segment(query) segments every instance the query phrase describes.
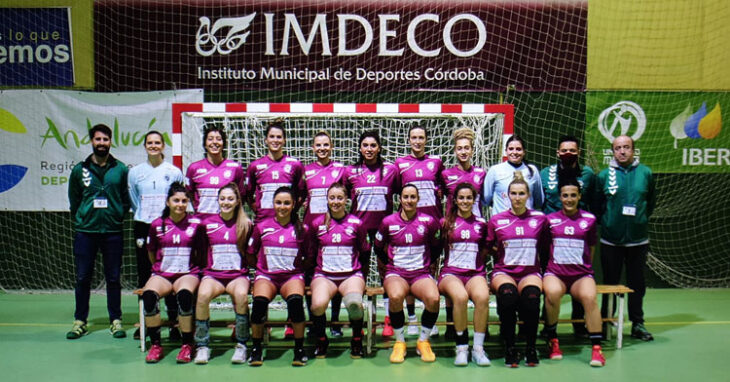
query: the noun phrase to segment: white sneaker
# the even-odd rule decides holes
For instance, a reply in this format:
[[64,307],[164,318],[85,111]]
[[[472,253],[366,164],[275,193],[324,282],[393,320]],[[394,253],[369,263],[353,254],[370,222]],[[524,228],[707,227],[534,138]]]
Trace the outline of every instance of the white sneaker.
[[464,366],[468,365],[468,345],[457,345],[456,348],[456,355],[454,361],[454,365],[457,366]]
[[419,327],[420,327],[416,318],[414,317],[414,318],[410,319],[409,317],[409,321],[407,331],[407,335],[411,336],[415,336],[419,334]]
[[438,337],[439,335],[439,331],[438,326],[434,325],[431,331],[431,337]]
[[209,360],[210,353],[210,349],[205,346],[201,346],[203,347],[198,347],[196,350],[196,355],[194,359],[194,363],[197,364],[207,364]]
[[483,348],[473,348],[472,351],[472,361],[476,363],[479,366],[490,366],[491,362]]
[[230,361],[234,364],[242,364],[246,362],[247,358],[247,348],[245,344],[237,343],[235,348],[234,353]]

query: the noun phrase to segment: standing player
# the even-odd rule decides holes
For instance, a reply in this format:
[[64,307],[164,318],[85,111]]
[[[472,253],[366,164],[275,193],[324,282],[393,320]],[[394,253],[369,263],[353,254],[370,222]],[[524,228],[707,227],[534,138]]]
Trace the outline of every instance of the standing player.
[[[304,169],[302,165],[297,159],[284,154],[284,148],[286,136],[283,125],[279,122],[273,122],[267,126],[265,133],[265,143],[268,149],[268,154],[252,162],[249,166],[246,173],[246,193],[249,206],[254,212],[256,222],[260,222],[265,219],[272,218],[275,214],[273,202],[273,196],[276,190],[282,187],[288,187],[300,190],[305,188],[303,175]],[[297,208],[303,199],[295,200]]]
[[486,332],[489,310],[489,289],[486,277],[486,250],[484,244],[487,233],[487,223],[484,219],[473,214],[473,207],[480,194],[468,183],[460,183],[454,190],[455,196],[452,200],[449,210],[441,225],[441,233],[444,243],[445,261],[439,277],[439,291],[451,299],[453,306],[456,346],[455,366],[464,366],[468,365],[468,347],[469,337],[467,327],[467,305],[470,298],[474,304],[474,343],[472,351],[472,360],[480,366],[489,366],[491,363],[483,347]]
[[431,348],[429,340],[432,329],[438,317],[439,309],[439,294],[437,285],[431,274],[431,266],[440,254],[439,225],[435,218],[417,211],[417,205],[419,200],[417,187],[408,183],[400,190],[401,210],[385,218],[379,226],[374,245],[377,256],[386,267],[385,279],[383,285],[391,300],[389,307],[394,333],[396,339],[390,358],[390,363],[403,363],[406,352],[404,331],[405,317],[403,311],[403,301],[408,294],[412,294],[423,302],[425,307],[421,319],[421,329],[417,343],[417,352],[424,362],[435,362],[435,355]]
[[[314,220],[319,217],[324,216],[327,212],[327,191],[332,184],[341,183],[345,170],[344,166],[340,163],[331,160],[332,142],[330,135],[326,131],[321,131],[314,136],[312,146],[317,161],[305,166],[304,171],[307,198],[304,204],[305,208],[304,223],[311,227]],[[342,296],[337,293],[332,298],[332,321],[339,321],[339,314],[342,301]],[[330,330],[333,337],[342,337],[342,332],[339,326],[332,325]],[[308,282],[311,281],[311,274],[308,273],[306,277]],[[311,305],[311,298],[307,296],[308,305]]]
[[[486,174],[484,169],[472,165],[472,160],[474,149],[474,144],[475,134],[473,130],[466,127],[455,130],[453,134],[454,144],[454,153],[456,158],[457,164],[453,167],[443,170],[441,176],[444,184],[447,197],[447,214],[454,205],[453,200],[457,185],[464,183],[468,183],[472,185],[479,195],[481,195]],[[479,217],[482,217],[481,206],[481,198],[478,198],[473,205],[473,214]]]
[[562,178],[559,186],[562,209],[547,216],[552,239],[549,260],[543,281],[547,314],[545,328],[548,337],[549,353],[550,359],[562,359],[562,353],[559,347],[556,330],[562,296],[567,292],[582,304],[586,313],[586,322],[592,344],[592,357],[589,365],[599,367],[606,365],[601,349],[601,317],[596,300],[596,284],[593,277],[592,262],[594,246],[597,240],[595,216],[579,208],[581,197],[580,185],[577,179]]
[[142,297],[144,307],[145,321],[152,344],[146,357],[146,363],[156,363],[162,358],[163,352],[160,340],[160,332],[161,320],[158,305],[160,297],[174,296],[180,309],[179,322],[182,333],[182,346],[177,357],[177,363],[187,363],[191,361],[193,334],[193,311],[194,297],[199,281],[198,277],[199,267],[192,261],[196,258],[193,254],[195,235],[201,220],[187,215],[187,209],[189,200],[185,186],[180,182],[173,182],[169,189],[162,215],[151,223],[147,240],[148,259],[152,264],[152,275],[144,286]]
[[[590,196],[594,181],[594,171],[588,166],[580,166],[579,161],[581,152],[577,137],[566,135],[560,138],[557,153],[559,161],[541,170],[540,174],[545,200],[542,210],[547,215],[561,210],[562,206],[558,184],[563,179],[577,179],[583,192],[579,207],[584,210],[588,210]],[[579,301],[572,299],[571,319],[582,319],[584,315],[583,306]],[[587,336],[585,325],[578,323],[573,323],[574,335],[581,337]],[[541,253],[541,265],[544,271],[547,265],[549,253]]]
[[547,220],[542,212],[533,210],[527,207],[530,192],[528,184],[522,177],[522,172],[516,170],[513,181],[508,185],[507,190],[511,203],[511,208],[491,217],[488,223],[487,248],[496,248],[491,284],[497,295],[497,309],[500,320],[500,333],[505,346],[505,365],[518,368],[520,357],[515,347],[515,325],[517,321],[517,311],[524,325],[526,343],[525,358],[527,366],[538,366],[539,360],[535,346],[540,310],[540,301],[542,285],[542,276],[537,254],[547,227]]
[[[654,209],[656,200],[655,185],[651,169],[634,158],[634,142],[630,137],[622,135],[614,139],[612,145],[614,156],[607,169],[602,170],[596,180],[596,196],[594,200],[597,206],[593,211],[600,216],[601,232],[601,262],[605,284],[618,284],[621,277],[622,269],[625,262],[627,286],[635,291],[628,296],[628,306],[629,318],[632,322],[631,336],[646,341],[652,341],[653,337],[644,325],[643,299],[646,289],[644,273],[649,244],[648,223]],[[604,318],[607,313],[607,296],[603,296],[602,311]]]
[[263,364],[263,343],[264,326],[270,301],[279,293],[286,302],[288,314],[293,326],[295,347],[292,366],[304,366],[308,362],[303,348],[304,338],[304,324],[305,318],[303,302],[304,290],[304,262],[308,257],[308,248],[307,227],[299,221],[294,211],[296,198],[294,191],[288,187],[281,187],[273,193],[274,216],[265,219],[256,224],[249,242],[248,253],[251,262],[256,261],[256,274],[253,287],[252,328],[253,345],[248,365],[259,366]]
[[[395,164],[399,172],[398,184],[412,184],[417,187],[419,196],[418,211],[433,217],[438,221],[443,216],[441,201],[444,187],[441,181],[441,174],[443,170],[443,165],[440,158],[425,154],[427,139],[427,133],[425,128],[417,125],[412,125],[408,132],[408,140],[411,150],[410,155],[396,159]],[[406,304],[408,312],[409,325],[408,334],[413,335],[419,334],[416,324],[415,305],[415,298],[409,295],[406,299]],[[435,325],[433,335],[438,335],[438,329]]]
[[[345,172],[344,183],[349,192],[352,202],[351,213],[360,219],[368,233],[368,236],[372,244],[376,232],[383,219],[393,211],[393,191],[398,188],[396,167],[390,163],[384,162],[381,156],[382,147],[379,135],[376,130],[362,132],[359,138],[359,159],[355,164],[347,167]],[[385,324],[382,334],[384,336],[393,336],[393,331],[387,309],[386,311]],[[366,278],[369,273],[369,263],[363,263],[363,273]]]
[[542,207],[543,201],[543,194],[540,175],[536,166],[528,162],[525,158],[526,149],[524,141],[516,135],[514,135],[507,139],[506,146],[507,161],[493,166],[488,171],[484,182],[483,195],[483,205],[492,207],[492,215],[494,215],[509,210],[511,205],[510,199],[508,193],[508,187],[513,178],[514,172],[521,172],[523,178],[528,185],[528,198],[526,207],[530,209]]
[[[180,169],[165,161],[163,152],[165,147],[164,139],[161,133],[153,130],[146,134],[144,140],[144,146],[147,153],[147,161],[134,166],[128,173],[128,188],[134,216],[134,232],[138,282],[137,287],[142,288],[150,277],[152,265],[149,258],[146,244],[151,222],[160,216],[166,205],[166,198],[169,187],[174,182],[183,182],[184,178]],[[169,320],[173,322],[177,321],[177,306],[174,296],[169,294],[165,299]],[[178,340],[181,332],[172,326],[169,331],[170,340]],[[134,333],[134,338],[139,340],[139,327]]]
[[361,269],[361,264],[369,260],[370,246],[367,240],[367,233],[359,219],[346,213],[347,192],[344,186],[339,183],[334,183],[329,188],[327,193],[328,213],[315,219],[310,229],[310,236],[314,241],[313,246],[316,253],[316,265],[313,280],[311,284],[312,298],[312,319],[317,340],[315,354],[316,358],[325,358],[329,342],[325,336],[326,309],[332,297],[339,293],[343,296],[352,329],[351,358],[359,358],[363,357],[362,346],[363,313],[362,298],[365,288],[365,281]]
[[88,333],[87,323],[91,285],[96,255],[100,251],[102,255],[107,295],[107,306],[110,324],[110,331],[114,338],[123,338],[127,336],[122,327],[121,296],[121,282],[120,278],[123,252],[123,219],[130,207],[127,185],[128,169],[126,165],[112,156],[110,152],[112,132],[108,126],[99,124],[92,127],[89,132],[93,153],[73,168],[69,179],[68,194],[71,215],[74,225],[73,251],[76,269],[75,302],[74,322],[71,330],[66,335],[67,339],[77,339]]
[[237,343],[231,361],[235,364],[241,364],[245,362],[247,354],[246,342],[249,336],[248,295],[250,283],[244,255],[247,241],[253,226],[243,208],[243,203],[237,184],[229,183],[218,191],[219,214],[209,216],[202,221],[199,231],[201,246],[207,255],[202,280],[199,287],[195,313],[196,319],[195,341],[197,348],[195,359],[195,364],[206,364],[210,358],[209,305],[211,300],[224,293],[228,293],[233,301],[235,314],[235,339]]
[[213,125],[204,129],[203,146],[206,152],[205,158],[191,164],[186,171],[186,183],[189,190],[193,195],[193,207],[201,219],[219,213],[218,192],[220,188],[230,183],[234,183],[238,188],[240,194],[244,195],[244,174],[241,165],[234,161],[225,158],[225,151],[227,140],[227,135],[222,127]]

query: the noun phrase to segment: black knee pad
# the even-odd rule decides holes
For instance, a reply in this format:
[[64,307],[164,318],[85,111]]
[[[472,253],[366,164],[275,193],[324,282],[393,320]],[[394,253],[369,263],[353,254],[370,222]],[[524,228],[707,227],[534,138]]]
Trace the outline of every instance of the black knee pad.
[[539,315],[540,303],[541,292],[539,288],[535,286],[526,286],[522,291],[520,298],[520,311],[524,314],[528,314]]
[[144,312],[145,316],[154,316],[160,313],[158,305],[159,295],[155,292],[151,290],[147,290],[143,292],[142,296]]
[[288,315],[292,323],[300,323],[305,321],[305,317],[303,305],[303,296],[298,294],[291,294],[286,299]]
[[498,311],[511,310],[516,310],[518,304],[519,298],[517,287],[513,284],[507,283],[500,286],[497,292],[497,305]]
[[250,321],[255,324],[262,324],[265,322],[268,310],[268,306],[270,301],[268,298],[261,296],[254,296],[252,306],[252,311],[250,317]]
[[193,313],[193,296],[192,292],[186,289],[182,289],[176,293],[176,296],[178,308],[178,312],[180,316],[191,316]]

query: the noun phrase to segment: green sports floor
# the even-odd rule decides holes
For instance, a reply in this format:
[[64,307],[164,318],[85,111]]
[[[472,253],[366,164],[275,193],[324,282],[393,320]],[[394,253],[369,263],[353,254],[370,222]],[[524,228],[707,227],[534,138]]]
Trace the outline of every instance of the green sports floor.
[[[645,301],[647,328],[655,335],[655,342],[645,343],[629,337],[630,324],[626,329],[623,349],[616,349],[614,340],[603,343],[607,364],[604,368],[591,368],[588,364],[590,350],[587,341],[573,339],[570,325],[561,325],[558,330],[565,358],[560,361],[542,360],[537,368],[508,369],[503,364],[501,348],[496,343],[498,328],[492,327],[487,349],[493,362],[492,367],[480,368],[472,364],[462,368],[453,367],[453,346],[440,337],[432,341],[438,360],[433,364],[423,364],[415,353],[415,338],[410,338],[406,363],[390,366],[388,343],[378,340],[378,350],[372,357],[355,360],[349,358],[349,330],[345,329],[345,338],[333,341],[329,357],[323,360],[311,359],[305,368],[293,368],[290,364],[292,356],[291,341],[281,340],[282,330],[274,330],[271,342],[265,353],[265,364],[259,368],[229,364],[233,346],[229,339],[230,329],[213,330],[212,358],[208,365],[175,364],[176,345],[166,343],[164,334],[165,357],[159,364],[147,365],[136,341],[131,338],[136,317],[136,298],[128,293],[123,298],[124,319],[128,335],[126,339],[114,339],[109,335],[104,295],[92,295],[89,335],[75,341],[65,340],[65,333],[72,326],[73,294],[0,294],[0,381],[224,381],[237,378],[253,381],[381,381],[393,379],[403,381],[562,381],[730,381],[730,362],[726,352],[730,330],[730,289],[649,289]],[[569,313],[569,301],[563,300],[564,317]],[[214,317],[233,316],[230,312],[215,312]]]

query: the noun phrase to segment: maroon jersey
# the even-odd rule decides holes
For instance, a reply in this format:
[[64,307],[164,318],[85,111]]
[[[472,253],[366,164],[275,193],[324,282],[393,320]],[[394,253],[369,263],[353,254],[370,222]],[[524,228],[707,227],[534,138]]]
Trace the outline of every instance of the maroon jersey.
[[441,201],[439,194],[443,192],[443,186],[441,180],[441,174],[443,170],[443,165],[441,159],[437,157],[425,155],[419,159],[411,155],[396,159],[395,164],[399,172],[399,184],[402,186],[408,184],[412,184],[417,187],[419,196],[418,206],[418,210],[439,220],[443,215]]
[[295,158],[285,155],[277,161],[273,160],[267,154],[251,163],[248,168],[246,174],[246,192],[249,197],[248,201],[255,215],[255,220],[257,223],[275,215],[273,207],[273,200],[275,191],[280,187],[287,186],[297,191],[304,189],[304,185],[303,174],[304,170],[302,164]]
[[314,245],[316,252],[316,265],[315,272],[329,276],[336,277],[348,275],[361,270],[360,258],[370,252],[370,246],[367,240],[367,232],[364,227],[362,221],[353,215],[347,215],[340,220],[330,219],[329,226],[325,225],[325,217],[321,216],[315,219],[311,229],[314,233],[309,235],[315,240]]
[[551,237],[550,257],[546,271],[556,275],[569,277],[593,274],[591,254],[591,247],[597,243],[596,219],[593,214],[580,210],[572,216],[567,216],[560,210],[547,216]]
[[488,223],[488,232],[486,242],[487,248],[497,247],[497,253],[495,257],[493,273],[505,273],[514,277],[537,273],[541,273],[539,261],[537,254],[540,247],[546,239],[548,226],[546,217],[541,211],[529,210],[517,217],[510,209],[491,217]]
[[344,180],[352,201],[351,213],[360,219],[367,230],[375,230],[386,216],[392,213],[393,205],[393,193],[397,186],[397,175],[395,165],[388,163],[384,163],[382,168],[370,168],[364,165],[353,165],[346,168]]
[[444,237],[445,231],[441,231],[444,238],[444,251],[445,255],[443,268],[441,270],[441,274],[452,274],[462,276],[486,275],[486,260],[484,246],[487,234],[487,223],[485,219],[473,215],[466,219],[457,216],[454,222],[453,227],[448,238]]
[[317,162],[306,165],[304,169],[305,184],[307,196],[306,203],[306,208],[303,219],[304,223],[310,225],[316,218],[324,215],[327,211],[327,191],[331,185],[342,180],[346,168],[340,163],[332,161],[326,166],[323,166]]
[[200,270],[193,262],[192,252],[195,247],[196,233],[201,221],[197,218],[186,216],[180,222],[176,223],[169,217],[164,218],[164,228],[163,224],[163,218],[157,218],[151,223],[147,240],[147,250],[155,254],[155,261],[152,267],[152,272],[157,275],[169,278],[185,274],[197,274]]
[[432,249],[440,249],[439,225],[436,219],[418,211],[413,218],[407,221],[402,218],[400,213],[391,214],[382,221],[376,234],[374,246],[384,250],[387,246],[387,253],[389,261],[386,268],[389,273],[394,273],[406,277],[416,273],[427,272],[431,264]]

